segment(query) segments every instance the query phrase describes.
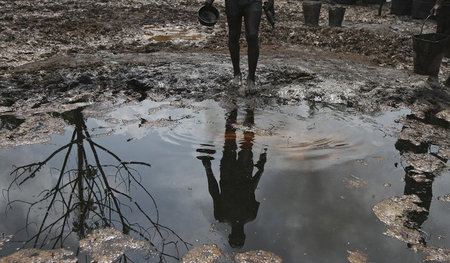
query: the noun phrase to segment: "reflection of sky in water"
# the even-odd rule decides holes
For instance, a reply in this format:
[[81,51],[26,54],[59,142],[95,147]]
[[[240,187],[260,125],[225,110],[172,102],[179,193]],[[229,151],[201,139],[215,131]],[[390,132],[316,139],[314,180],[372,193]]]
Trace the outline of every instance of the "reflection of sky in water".
[[[400,163],[399,152],[394,148],[395,140],[391,135],[399,129],[392,121],[402,113],[388,113],[376,116],[356,115],[352,112],[344,112],[331,108],[300,106],[294,107],[287,106],[274,110],[255,110],[255,142],[253,146],[253,156],[255,163],[263,148],[268,147],[266,168],[256,191],[256,200],[260,202],[257,218],[245,225],[246,242],[242,250],[262,249],[273,252],[283,257],[286,262],[347,262],[347,251],[361,251],[368,254],[371,262],[421,262],[422,256],[408,249],[404,243],[383,235],[385,228],[372,212],[372,207],[377,203],[391,196],[403,194],[404,184],[401,180],[405,175],[401,166],[395,167],[394,163]],[[220,178],[219,166],[223,149],[226,110],[219,108],[215,102],[192,103],[191,107],[182,109],[163,103],[145,101],[140,104],[118,109],[104,119],[117,119],[118,123],[90,118],[87,122],[89,128],[103,127],[92,133],[102,133],[111,129],[115,130],[115,135],[95,138],[95,142],[106,147],[124,160],[150,162],[152,168],[137,167],[144,184],[156,200],[162,223],[172,229],[185,240],[195,245],[206,243],[215,243],[224,251],[232,251],[228,244],[229,226],[218,222],[214,219],[212,198],[208,192],[208,184],[204,169],[196,151],[203,144],[209,144],[208,148],[215,150],[211,164],[216,180]],[[0,150],[0,184],[5,188],[10,180],[9,174],[12,165],[21,165],[41,160],[70,139],[70,131],[63,136],[54,136],[52,141],[44,145],[23,146],[8,150]],[[437,196],[448,193],[448,176],[435,178],[433,198],[430,215],[422,228],[430,234],[429,241],[435,245],[449,247],[448,239],[438,240],[437,235],[448,236],[448,203],[437,201]],[[33,200],[33,195],[55,182],[43,174],[49,173],[49,167],[59,167],[63,157],[59,156],[34,179],[33,183],[11,194],[16,198]],[[0,214],[0,232],[11,233],[24,227],[21,223],[27,211],[15,209],[7,216]],[[121,120],[157,120],[168,116],[177,121],[168,126],[139,128],[139,122],[125,123]],[[243,136],[243,109],[239,109],[236,127],[238,140]],[[133,199],[145,207],[151,200],[133,191]],[[368,183],[358,188],[349,188],[348,181],[357,179]],[[11,253],[16,245],[8,244],[0,255]],[[30,215],[36,218],[43,215],[39,211]],[[113,161],[109,157],[102,155],[106,163]],[[1,201],[0,209],[5,210],[5,202]],[[77,163],[73,155],[69,162]],[[133,217],[133,212],[127,210],[128,216]],[[393,186],[385,187],[386,182]]]

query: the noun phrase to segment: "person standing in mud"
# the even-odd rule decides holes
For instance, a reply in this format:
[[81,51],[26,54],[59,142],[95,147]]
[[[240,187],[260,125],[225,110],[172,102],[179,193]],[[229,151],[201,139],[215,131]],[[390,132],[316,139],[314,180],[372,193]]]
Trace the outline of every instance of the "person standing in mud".
[[[437,33],[445,34],[449,36],[450,36],[450,0],[437,0],[435,5],[432,10],[433,14],[437,17]],[[446,79],[445,85],[450,87],[450,74],[447,80]],[[450,56],[450,48],[447,48],[446,55],[446,56]]]
[[[255,198],[255,191],[264,170],[264,166],[266,161],[266,151],[260,154],[258,162],[254,165],[252,149],[254,137],[254,133],[249,131],[245,131],[240,147],[241,148],[237,156],[236,129],[232,126],[236,123],[237,111],[235,108],[227,117],[225,130],[225,141],[223,151],[223,156],[220,163],[220,188],[215,178],[211,168],[211,156],[200,156],[196,158],[201,160],[206,172],[208,183],[208,189],[213,201],[215,219],[230,225],[232,229],[229,238],[229,243],[232,248],[241,248],[245,242],[244,224],[248,222],[252,221],[256,218],[259,206],[259,202]],[[254,124],[253,110],[247,110],[244,125],[249,126]],[[258,170],[253,177],[253,168],[255,166]]]
[[[245,34],[248,47],[248,72],[245,94],[254,94],[257,90],[255,83],[255,79],[257,64],[259,56],[259,28],[262,12],[262,0],[225,0],[227,20],[229,32],[229,36],[228,45],[233,66],[234,76],[231,84],[236,87],[240,87],[242,84],[242,76],[240,68],[240,47],[239,42],[241,34],[242,22],[242,18],[244,18],[245,28]],[[273,10],[274,6],[274,0],[268,0],[267,10]],[[204,4],[210,5],[215,1],[213,0],[206,0]]]

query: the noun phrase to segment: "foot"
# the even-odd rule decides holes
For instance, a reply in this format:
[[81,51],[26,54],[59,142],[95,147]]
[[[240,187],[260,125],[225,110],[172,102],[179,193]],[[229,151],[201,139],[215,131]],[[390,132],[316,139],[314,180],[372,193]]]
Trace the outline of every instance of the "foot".
[[427,83],[431,86],[429,87],[436,88],[440,87],[439,81],[437,76],[429,76],[427,80]]
[[241,87],[242,83],[242,75],[240,74],[235,74],[233,78],[230,83],[231,86],[235,88],[237,88]]
[[248,79],[247,80],[246,95],[252,95],[256,94],[257,90],[258,91],[254,80]]

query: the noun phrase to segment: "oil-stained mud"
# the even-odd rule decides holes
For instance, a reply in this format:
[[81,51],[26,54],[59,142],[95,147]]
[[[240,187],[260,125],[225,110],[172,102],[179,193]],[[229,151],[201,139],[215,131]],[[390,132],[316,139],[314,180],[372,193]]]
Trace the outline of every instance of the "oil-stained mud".
[[182,259],[181,263],[247,263],[283,263],[282,259],[275,254],[271,252],[260,250],[250,251],[233,254],[223,254],[217,246],[213,244],[207,244],[198,246],[189,251]]
[[439,195],[438,200],[448,202],[450,202],[450,194],[446,194],[448,195],[440,196]]
[[425,254],[427,254],[427,256],[424,261],[439,262],[449,262],[450,260],[450,250],[445,248],[427,247],[419,246],[413,247],[413,248]]
[[[2,94],[4,99],[2,111],[6,112],[14,110],[21,106],[16,96],[20,95],[27,103],[28,107],[39,108],[56,99],[60,99],[69,103],[98,100],[102,94],[115,93],[122,91],[139,100],[145,99],[155,93],[161,93],[165,96],[178,96],[200,98],[222,97],[234,91],[228,87],[231,71],[228,55],[186,54],[155,53],[153,54],[138,54],[93,56],[81,55],[74,57],[60,57],[44,62],[29,64],[12,71],[10,77],[4,78],[1,82],[4,87]],[[344,104],[365,109],[375,109],[388,106],[398,107],[415,98],[415,89],[426,88],[426,84],[420,84],[415,88],[408,88],[406,83],[414,79],[419,82],[421,78],[398,70],[371,67],[367,68],[356,62],[347,65],[345,69],[340,66],[341,61],[334,59],[322,60],[318,66],[317,58],[296,58],[284,56],[262,57],[259,68],[260,96],[284,101],[299,100],[309,100]],[[392,84],[391,78],[399,79],[399,84]],[[41,95],[37,97],[33,95],[39,90]]]
[[236,254],[234,258],[237,262],[238,263],[282,263],[282,259],[273,253],[265,251],[259,250],[257,251],[252,251],[241,253]]
[[9,241],[10,241],[13,236],[12,235],[8,235],[4,233],[1,233],[0,236],[0,249],[1,251],[2,247],[4,244],[5,243]]
[[[1,0],[0,15],[2,19],[0,38],[2,69],[0,76],[0,115],[5,116],[14,115],[19,122],[2,117],[2,138],[10,138],[2,142],[2,146],[12,146],[12,141],[22,141],[18,137],[5,131],[12,128],[31,131],[28,119],[37,113],[40,122],[50,130],[62,125],[47,123],[45,112],[62,110],[48,108],[66,104],[99,102],[108,103],[120,101],[123,94],[126,100],[158,99],[171,97],[227,99],[238,95],[227,86],[231,73],[231,66],[226,50],[226,19],[222,18],[214,28],[200,27],[196,18],[196,12],[202,1],[86,1],[82,3],[67,0],[58,2],[38,1],[17,1]],[[259,97],[291,104],[303,100],[343,104],[369,111],[391,107],[416,107],[421,111],[430,105],[439,110],[444,122],[449,99],[448,88],[430,86],[422,76],[411,75],[412,60],[411,35],[419,31],[422,22],[390,15],[388,3],[381,17],[376,16],[376,6],[347,6],[343,29],[326,27],[327,12],[321,12],[320,28],[304,27],[301,2],[277,1],[277,27],[273,32],[263,20],[261,31],[261,61],[258,73],[261,90]],[[41,138],[26,138],[28,143],[45,141],[48,136],[44,131]],[[434,31],[434,21],[427,21],[425,31]],[[442,73],[448,73],[448,63],[442,63]],[[203,54],[198,51],[219,51],[216,55]],[[165,52],[174,50],[188,52],[179,55]],[[223,12],[224,1],[215,1]],[[157,51],[163,53],[143,54]],[[367,61],[375,62],[379,67]]]
[[416,204],[422,202],[418,196],[414,195],[406,195],[401,197],[393,197],[388,200],[383,201],[374,206],[373,210],[378,219],[384,223],[387,227],[385,235],[396,238],[408,244],[416,245],[424,243],[424,237],[419,230],[417,223],[412,220],[412,213],[428,212],[425,208],[419,206]]
[[[241,97],[238,91],[229,87],[231,67],[228,55],[197,53],[176,54],[172,53],[152,53],[154,54],[86,55],[55,57],[48,61],[32,63],[15,69],[7,77],[0,80],[3,105],[0,110],[2,116],[1,143],[2,147],[46,141],[50,132],[61,132],[62,125],[60,120],[52,119],[52,112],[60,112],[95,103],[102,105],[95,113],[100,116],[109,107],[117,107],[123,104],[136,103],[145,99],[161,100],[170,98],[203,100],[208,99],[221,100],[225,103]],[[406,123],[400,139],[417,145],[420,140],[426,140],[426,145],[439,145],[438,156],[448,158],[448,123],[445,119],[445,111],[449,97],[444,89],[434,91],[423,81],[421,76],[412,76],[401,70],[365,66],[357,62],[349,62],[345,69],[341,67],[342,60],[328,59],[318,62],[317,58],[297,58],[280,55],[260,58],[259,74],[260,91],[257,96],[247,98],[248,102],[256,106],[274,102],[284,104],[298,103],[304,100],[346,105],[364,111],[413,106],[414,116],[429,114],[423,112],[435,112],[435,119],[440,121],[429,121],[429,115],[424,119],[406,118],[401,121]],[[160,125],[174,120],[160,120]],[[408,86],[410,82],[415,82],[414,86]]]
[[[219,0],[215,2],[223,16],[213,30],[200,26],[197,20],[197,10],[204,2],[200,0],[192,1],[175,0],[167,1],[86,1],[82,2],[67,0],[54,2],[21,0],[22,1],[2,0],[0,14],[3,23],[0,35],[1,58],[3,68],[20,65],[24,63],[63,54],[90,53],[101,51],[124,52],[151,52],[164,49],[183,50],[226,50],[226,20],[224,14],[224,1]],[[343,28],[331,28],[327,26],[328,16],[327,11],[321,12],[320,27],[312,28],[304,25],[301,1],[277,1],[275,4],[277,25],[274,31],[264,20],[261,24],[261,37],[264,49],[270,52],[280,52],[279,46],[295,45],[330,50],[335,52],[360,54],[381,65],[388,65],[404,68],[411,62],[412,53],[411,46],[411,35],[420,31],[421,21],[402,18],[389,14],[389,4],[385,5],[382,17],[377,17],[377,6],[347,6]],[[207,41],[200,44],[195,41],[180,41],[164,37],[155,42],[154,35],[147,35],[149,27],[164,28],[171,25],[199,32],[192,35],[208,35]],[[425,31],[434,29],[433,22],[428,22],[425,27]],[[322,9],[327,10],[328,4],[324,2]]]
[[115,229],[109,228],[105,228],[103,229],[97,229],[85,239],[80,240],[81,251],[90,255],[93,261],[101,263],[108,263],[112,262],[130,250],[144,251],[142,252],[150,255],[151,249],[151,245],[147,242],[136,240],[129,236]]
[[348,257],[348,261],[351,263],[370,263],[370,260],[369,262],[368,258],[367,254],[363,253],[359,251],[354,252],[350,251],[348,251],[349,255]]
[[206,244],[194,248],[189,251],[183,258],[180,263],[212,263],[216,262],[217,259],[223,256],[222,252],[219,249],[216,245],[212,244]]
[[347,182],[346,187],[349,189],[355,189],[360,188],[366,185],[367,185],[368,182],[359,178],[355,176],[352,176],[352,179],[349,179]]
[[46,250],[32,249],[22,249],[15,253],[6,257],[0,258],[0,263],[26,263],[35,262],[50,263],[54,262],[63,263],[73,263],[77,262],[77,259],[72,257],[74,253],[70,251],[63,249]]

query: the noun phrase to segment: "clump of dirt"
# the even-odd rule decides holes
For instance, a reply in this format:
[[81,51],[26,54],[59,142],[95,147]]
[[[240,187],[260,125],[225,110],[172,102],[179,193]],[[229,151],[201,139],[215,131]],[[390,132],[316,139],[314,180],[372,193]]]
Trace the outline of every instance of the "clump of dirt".
[[205,244],[196,247],[192,249],[185,255],[181,261],[181,263],[212,263],[221,262],[226,263],[230,262],[243,263],[281,263],[282,259],[275,254],[271,252],[260,250],[250,251],[238,253],[234,255],[230,254],[224,254],[218,249],[217,245],[213,244]]
[[223,256],[222,252],[219,249],[216,244],[203,244],[205,245],[198,246],[192,249],[182,258],[181,263],[212,263],[216,262],[217,259]]
[[77,262],[77,259],[72,257],[73,253],[74,252],[63,249],[46,250],[32,249],[23,249],[15,253],[6,257],[0,258],[0,262],[15,262],[19,263],[42,262],[48,262],[73,263]]
[[282,259],[275,254],[273,253],[261,250],[256,250],[258,251],[252,251],[241,253],[236,254],[235,256],[235,260],[239,263],[281,263]]
[[80,245],[82,252],[90,255],[95,262],[99,262],[106,263],[112,262],[129,250],[135,250],[147,252],[151,251],[151,245],[146,242],[133,239],[131,236],[126,235],[119,231],[115,229],[111,228],[105,228],[103,229],[97,229],[85,239],[80,240]]
[[1,233],[0,236],[0,251],[2,248],[3,244],[11,240],[13,236],[14,235],[10,235],[3,233]]
[[354,252],[350,251],[346,251],[349,253],[348,259],[350,263],[370,263],[368,259],[368,258],[367,254],[363,253],[359,251]]

